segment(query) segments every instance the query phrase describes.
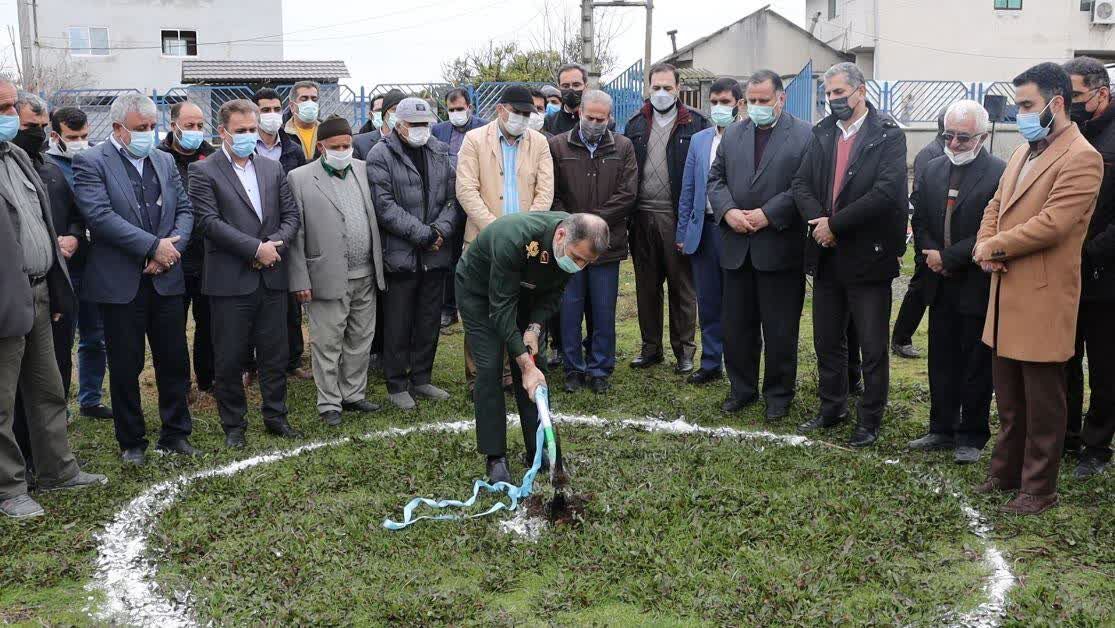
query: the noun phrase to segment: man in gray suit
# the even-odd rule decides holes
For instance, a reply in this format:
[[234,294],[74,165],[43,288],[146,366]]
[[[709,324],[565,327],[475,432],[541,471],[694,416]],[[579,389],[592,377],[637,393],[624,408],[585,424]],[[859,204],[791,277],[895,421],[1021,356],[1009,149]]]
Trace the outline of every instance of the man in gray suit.
[[322,420],[331,427],[341,424],[341,410],[368,414],[380,408],[365,398],[370,350],[375,330],[377,291],[385,290],[380,235],[368,181],[365,162],[353,159],[351,125],[343,118],[335,115],[320,124],[317,136],[321,158],[289,173],[288,182],[301,214],[301,227],[290,249],[290,289],[299,303],[306,304],[312,343],[314,379],[318,390],[317,406]]
[[251,101],[239,99],[226,102],[219,110],[221,149],[208,158],[190,165],[189,171],[189,192],[205,242],[206,262],[203,272],[203,293],[210,296],[215,360],[215,395],[228,447],[239,448],[246,446],[245,436],[247,405],[241,375],[249,345],[257,348],[263,421],[268,432],[287,438],[301,437],[287,422],[286,396],[288,271],[283,259],[299,228],[299,214],[281,165],[273,160],[253,158],[258,138],[259,109]]
[[803,252],[805,229],[789,187],[811,138],[810,126],[784,111],[785,99],[781,78],[769,69],[755,72],[744,87],[749,120],[734,124],[725,131],[710,172],[708,188],[709,201],[722,236],[720,264],[724,274],[722,324],[724,332],[726,369],[732,388],[722,409],[733,413],[758,399],[759,361],[766,341],[766,364],[763,390],[768,421],[786,416],[795,393],[799,324],[804,296]]
[[61,377],[54,354],[51,320],[76,312],[76,305],[59,250],[46,191],[27,154],[11,143],[20,125],[15,109],[16,89],[11,82],[0,80],[0,479],[0,514],[16,519],[43,515],[43,509],[28,495],[24,460],[12,430],[17,389],[24,400],[30,443],[38,473],[38,486],[43,489],[73,488],[106,483],[105,476],[83,473],[78,467],[69,446],[66,428],[66,404]]
[[159,450],[190,455],[199,453],[187,442],[193,426],[186,398],[190,384],[184,308],[185,280],[179,260],[189,241],[194,223],[192,208],[172,156],[156,149],[156,105],[143,94],[127,94],[117,97],[110,108],[113,130],[109,140],[79,154],[73,161],[75,198],[92,237],[81,286],[81,300],[99,304],[104,326],[116,436],[125,462],[143,465],[147,445],[139,382],[146,355],[145,339],[150,346],[155,370],[162,427],[158,443]]

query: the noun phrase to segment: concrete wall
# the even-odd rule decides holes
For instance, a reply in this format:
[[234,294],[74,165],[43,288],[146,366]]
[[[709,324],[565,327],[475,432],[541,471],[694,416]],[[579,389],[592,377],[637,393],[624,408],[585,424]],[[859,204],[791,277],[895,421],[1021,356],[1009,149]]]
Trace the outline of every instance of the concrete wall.
[[185,59],[232,60],[283,60],[283,39],[199,46],[197,57],[177,57],[163,55],[161,49],[161,29],[195,30],[200,43],[244,39],[262,34],[282,34],[282,0],[37,0],[38,39],[41,46],[68,47],[67,28],[74,26],[109,27],[110,54],[103,56],[74,56],[88,67],[93,76],[90,86],[106,88],[134,87],[147,91],[154,89],[163,90],[181,84],[181,61]]
[[[1080,0],[1024,0],[1022,10],[994,10],[993,0],[935,0],[931,2],[912,2],[908,0],[846,0],[840,0],[843,13],[831,21],[827,20],[828,0],[807,0],[807,24],[818,10],[823,14],[814,34],[837,49],[848,50],[858,47],[875,47],[874,72],[875,79],[900,79],[980,81],[1008,80],[1039,60],[1063,61],[1083,53],[1104,54],[1115,59],[1115,26],[1092,26],[1090,12],[1080,11]],[[880,40],[875,44],[873,27],[877,2]]]
[[761,12],[751,18],[735,24],[679,57],[690,61],[690,67],[707,69],[718,75],[748,77],[757,69],[771,69],[782,75],[794,75],[812,58],[815,68],[830,65],[840,60],[839,55],[811,39],[797,28],[766,12]]

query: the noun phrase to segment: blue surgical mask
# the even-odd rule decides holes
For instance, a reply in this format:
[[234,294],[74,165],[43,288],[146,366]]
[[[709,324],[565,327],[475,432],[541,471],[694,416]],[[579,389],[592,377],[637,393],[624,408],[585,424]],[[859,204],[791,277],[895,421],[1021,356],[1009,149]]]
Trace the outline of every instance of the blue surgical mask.
[[711,117],[716,126],[721,127],[726,127],[732,124],[736,118],[735,109],[727,105],[719,104],[714,104],[711,108]]
[[386,120],[386,125],[389,129],[394,130],[395,126],[396,126],[397,120],[396,114],[393,112],[387,115]]
[[129,130],[130,139],[126,149],[135,157],[141,159],[146,157],[151,153],[155,146],[156,139],[154,130],[144,131],[133,131]]
[[374,128],[378,130],[382,127],[384,123],[383,118],[382,112],[376,111],[378,112],[372,112],[372,123]]
[[774,107],[760,105],[748,104],[747,108],[748,116],[757,126],[764,127],[769,126],[775,122]]
[[258,140],[258,134],[254,132],[242,133],[232,135],[232,151],[237,157],[246,158],[253,154],[256,148]]
[[564,271],[569,274],[575,274],[582,270],[569,256],[559,256],[557,259],[558,266]]
[[548,116],[556,113],[561,110],[561,105],[553,103],[547,103],[545,110],[545,114]]
[[19,130],[20,122],[18,115],[0,115],[0,141],[8,142],[14,139]]
[[308,100],[298,103],[297,117],[303,122],[308,124],[316,121],[319,113],[319,107],[317,102]]
[[1051,104],[1051,101],[1041,112],[1033,113],[1019,113],[1016,118],[1019,133],[1029,142],[1034,142],[1039,141],[1045,138],[1049,135],[1052,124],[1052,115],[1046,124],[1041,123],[1041,119]]
[[184,130],[179,128],[180,133],[177,139],[180,146],[187,151],[192,151],[197,149],[201,144],[204,138],[204,134],[202,131],[192,130]]

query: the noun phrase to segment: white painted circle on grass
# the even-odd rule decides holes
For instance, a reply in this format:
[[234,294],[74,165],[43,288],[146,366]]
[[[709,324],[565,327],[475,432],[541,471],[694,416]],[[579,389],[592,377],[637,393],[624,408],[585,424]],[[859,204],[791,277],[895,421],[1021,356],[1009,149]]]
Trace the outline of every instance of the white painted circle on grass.
[[[142,626],[177,627],[196,626],[189,591],[161,591],[156,581],[157,562],[148,556],[148,538],[158,518],[176,501],[184,488],[198,480],[216,476],[230,476],[249,468],[282,460],[315,450],[351,442],[353,438],[345,437],[311,443],[238,461],[219,467],[183,475],[155,484],[128,503],[97,536],[98,550],[95,575],[87,588],[103,595],[104,599],[99,607],[85,609],[98,621]],[[970,530],[984,543],[983,559],[990,572],[984,583],[985,601],[967,613],[952,612],[942,620],[952,626],[992,627],[998,625],[1004,612],[1007,594],[1016,580],[1003,554],[989,539],[990,524],[957,490],[949,494],[957,500]],[[592,417],[554,415],[555,423],[600,427],[619,427],[678,434],[702,434],[723,438],[759,439],[787,446],[807,446],[824,444],[801,436],[723,427],[704,427],[681,420],[670,422],[646,419],[613,421]],[[388,429],[367,434],[362,438],[389,438],[416,432],[460,432],[472,430],[474,423],[470,420]],[[909,471],[914,478],[929,483],[939,491],[947,490],[943,481],[932,473],[915,468]],[[520,525],[512,518],[503,523],[514,533]],[[899,460],[885,460],[884,464],[900,464]],[[536,535],[540,530],[532,529],[531,534]]]

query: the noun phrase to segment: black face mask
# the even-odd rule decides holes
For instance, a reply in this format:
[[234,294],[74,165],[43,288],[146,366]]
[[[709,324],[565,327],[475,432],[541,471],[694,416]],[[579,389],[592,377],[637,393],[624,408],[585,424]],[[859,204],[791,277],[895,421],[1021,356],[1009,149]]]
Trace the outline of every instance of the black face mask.
[[562,102],[565,107],[571,110],[575,109],[580,106],[583,92],[571,89],[564,89],[562,92]]
[[19,130],[16,136],[12,141],[16,146],[18,146],[34,159],[39,158],[42,151],[45,150],[46,138],[44,128],[39,126],[32,126],[25,129]]
[[1072,103],[1070,107],[1070,119],[1075,123],[1082,126],[1094,117],[1092,112],[1088,112],[1086,108],[1087,104],[1085,101],[1081,103]]
[[849,105],[849,97],[841,97],[843,98],[831,99],[828,101],[831,112],[841,121],[848,121],[854,114],[854,108]]

